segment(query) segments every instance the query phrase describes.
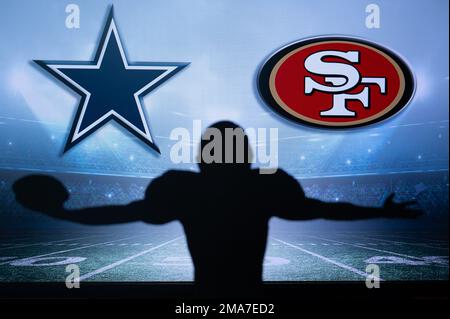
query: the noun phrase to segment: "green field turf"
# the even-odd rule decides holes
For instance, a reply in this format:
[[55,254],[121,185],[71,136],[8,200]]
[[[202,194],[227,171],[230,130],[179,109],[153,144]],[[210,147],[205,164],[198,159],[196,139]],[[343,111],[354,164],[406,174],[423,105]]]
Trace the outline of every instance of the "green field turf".
[[[85,232],[31,233],[11,233],[0,235],[0,282],[64,282],[67,276],[66,265],[74,263],[79,266],[82,281],[191,281],[193,277],[193,268],[186,245],[185,239],[181,231],[160,227],[147,232],[142,231],[125,233],[101,232],[94,229]],[[448,280],[448,239],[424,232],[314,232],[272,231],[268,241],[264,269],[264,280],[269,281],[365,281],[367,276],[365,271],[368,264],[377,264],[380,268],[380,279],[386,281],[409,280]]]

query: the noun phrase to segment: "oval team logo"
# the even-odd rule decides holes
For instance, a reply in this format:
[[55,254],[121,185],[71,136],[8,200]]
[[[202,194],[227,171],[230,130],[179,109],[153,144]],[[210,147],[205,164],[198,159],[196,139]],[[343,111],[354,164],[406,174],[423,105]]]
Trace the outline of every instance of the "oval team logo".
[[387,118],[400,111],[411,100],[414,90],[414,80],[410,68],[397,54],[377,44],[363,40],[346,37],[319,37],[296,42],[281,49],[268,59],[261,69],[258,80],[259,91],[265,102],[275,111],[296,122],[323,127],[347,128],[371,124]]

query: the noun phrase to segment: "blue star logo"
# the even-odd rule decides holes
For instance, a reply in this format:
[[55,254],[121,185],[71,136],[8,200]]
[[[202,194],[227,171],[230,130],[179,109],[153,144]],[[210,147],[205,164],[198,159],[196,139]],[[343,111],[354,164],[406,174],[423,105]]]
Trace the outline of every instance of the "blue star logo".
[[81,96],[80,102],[64,149],[64,153],[83,140],[112,119],[120,124],[156,151],[160,153],[150,133],[142,105],[142,98],[167,80],[188,65],[190,63],[163,63],[159,62],[143,63],[128,63],[113,15],[112,7],[94,60],[90,62],[47,61],[37,60],[34,61]]

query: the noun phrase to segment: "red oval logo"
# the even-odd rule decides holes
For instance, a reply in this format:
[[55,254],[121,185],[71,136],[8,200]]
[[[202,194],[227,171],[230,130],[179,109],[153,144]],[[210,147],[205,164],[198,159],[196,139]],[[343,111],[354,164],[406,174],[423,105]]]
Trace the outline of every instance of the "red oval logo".
[[411,100],[414,90],[414,80],[410,68],[397,54],[379,45],[363,40],[345,37],[322,37],[299,41],[281,49],[269,58],[261,69],[258,80],[259,91],[264,101],[278,113],[296,122],[323,127],[347,128],[371,124],[390,117],[402,109]]

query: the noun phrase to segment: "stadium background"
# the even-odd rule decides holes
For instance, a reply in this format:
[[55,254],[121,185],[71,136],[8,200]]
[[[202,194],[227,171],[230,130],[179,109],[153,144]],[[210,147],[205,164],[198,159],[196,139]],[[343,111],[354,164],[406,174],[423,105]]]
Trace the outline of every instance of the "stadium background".
[[[344,231],[357,232],[426,232],[426,240],[448,242],[448,80],[448,1],[378,1],[381,11],[381,29],[366,29],[365,22],[365,1],[346,1],[342,4],[329,1],[285,1],[278,3],[271,1],[176,1],[77,1],[81,11],[81,29],[65,28],[65,3],[58,1],[4,1],[0,6],[0,39],[3,44],[0,59],[0,229],[5,246],[20,234],[28,234],[38,241],[46,233],[115,233],[126,234],[155,229],[141,224],[96,228],[80,226],[53,220],[23,209],[15,203],[10,185],[20,176],[36,172],[46,172],[63,180],[71,192],[69,207],[75,207],[128,202],[142,197],[148,183],[168,169],[198,170],[195,164],[173,164],[168,155],[173,142],[168,137],[174,127],[192,128],[192,120],[201,119],[203,128],[221,119],[233,120],[245,127],[277,127],[279,131],[279,166],[301,182],[308,196],[328,201],[348,201],[363,205],[380,206],[388,192],[395,192],[398,200],[416,199],[427,215],[419,221],[384,220],[334,223],[322,221],[300,223],[272,220],[271,231],[314,232]],[[409,63],[416,76],[417,85],[414,100],[399,114],[377,125],[340,132],[309,128],[291,123],[279,117],[262,104],[255,87],[255,78],[260,65],[274,50],[294,40],[322,34],[342,34],[362,37],[382,44],[400,53]],[[115,17],[129,61],[190,62],[191,66],[143,99],[151,132],[162,153],[158,156],[130,134],[113,123],[108,124],[65,155],[61,154],[79,98],[31,63],[31,59],[88,61],[93,58],[110,3],[114,3]],[[179,224],[160,227],[167,236],[180,234]],[[301,270],[293,275],[274,274],[275,280],[301,280]],[[24,275],[21,280],[42,280],[38,275]],[[448,268],[445,272],[430,278],[448,278]],[[7,268],[1,271],[3,281],[9,277]],[[412,279],[426,278],[424,270]],[[195,148],[199,141],[190,141]]]

